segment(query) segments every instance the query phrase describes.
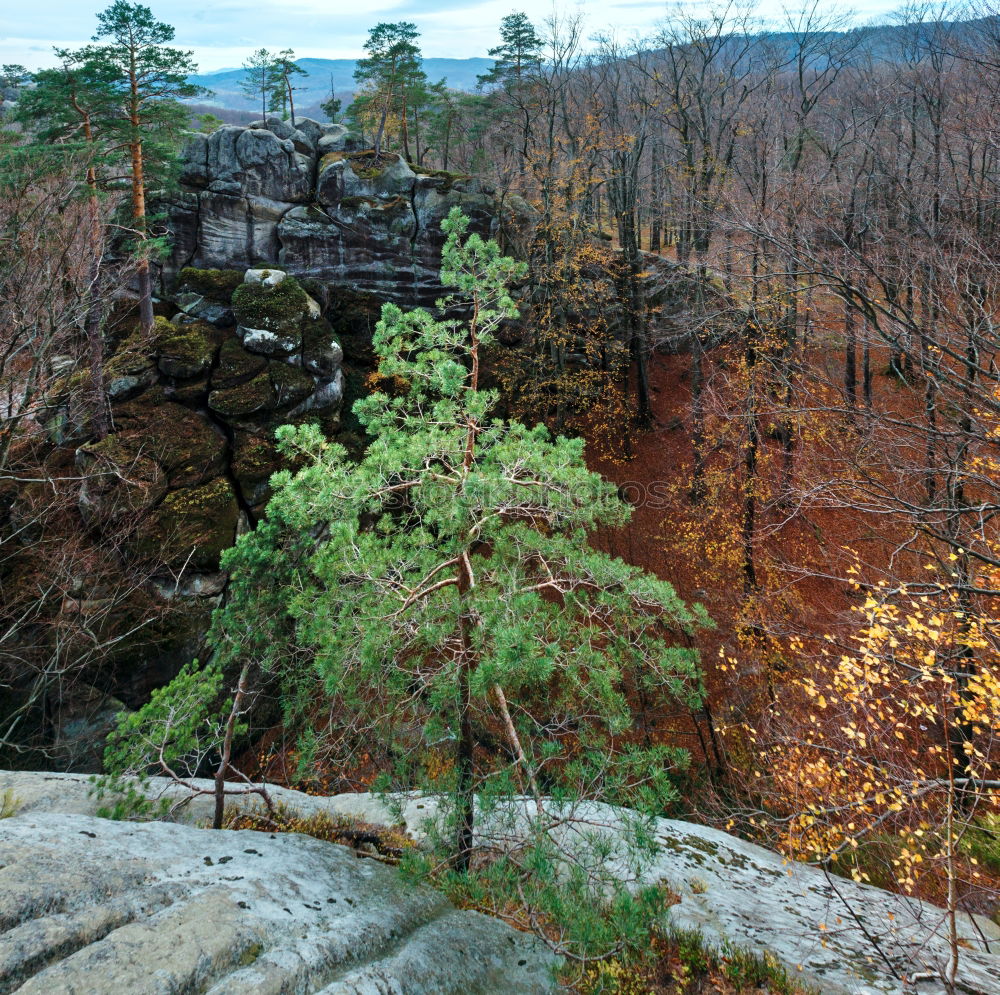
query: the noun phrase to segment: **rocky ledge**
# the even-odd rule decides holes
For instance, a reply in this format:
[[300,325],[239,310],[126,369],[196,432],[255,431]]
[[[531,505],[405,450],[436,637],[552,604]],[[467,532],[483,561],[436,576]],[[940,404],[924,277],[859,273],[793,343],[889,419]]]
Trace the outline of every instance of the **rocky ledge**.
[[441,221],[455,205],[472,219],[472,229],[489,235],[497,222],[494,191],[475,177],[415,168],[393,153],[384,153],[377,159],[340,125],[323,125],[309,119],[298,119],[296,129],[276,117],[244,127],[226,126],[209,135],[194,134],[185,150],[180,192],[168,208],[175,247],[163,274],[168,284],[184,266],[240,269],[276,263],[297,276],[410,304],[432,303],[440,294]]
[[210,995],[289,993],[333,995],[373,995],[390,992],[411,995],[537,995],[552,990],[552,957],[538,941],[484,915],[458,910],[431,889],[405,884],[391,867],[356,856],[347,848],[298,835],[237,831],[213,831],[166,823],[120,823],[97,818],[34,811],[0,821],[0,992],[46,995],[206,992]]
[[[732,945],[775,955],[795,980],[825,995],[941,995],[946,989],[940,980],[949,956],[946,915],[941,908],[828,874],[817,868],[787,861],[780,855],[719,830],[678,820],[656,819],[654,828],[660,847],[659,855],[642,869],[637,882],[666,884],[676,900],[668,912],[671,926],[697,931],[709,945]],[[72,775],[0,772],[0,790],[19,800],[18,816],[0,823],[0,841],[15,826],[21,840],[31,839],[26,826],[37,825],[47,840],[45,826],[60,826],[67,848],[88,848],[96,803],[87,793],[87,779]],[[273,787],[274,799],[305,815],[320,812],[388,825],[400,817],[407,832],[418,840],[435,816],[435,799],[414,794],[397,799],[399,812],[377,796],[362,793],[317,797]],[[1000,989],[1000,927],[988,919],[958,914],[960,950],[957,991],[972,995],[997,995]],[[621,811],[605,805],[585,804],[563,826],[568,847],[579,830],[609,834],[608,860],[616,860],[614,840],[621,829]],[[182,839],[197,841],[181,866],[190,875],[204,873],[198,862],[260,846],[245,844],[220,843],[206,830]],[[203,795],[177,809],[177,817],[203,821],[211,812],[212,798]],[[180,793],[161,778],[152,780],[151,793],[180,799]],[[48,823],[50,812],[70,813],[86,822]],[[3,887],[0,871],[0,909],[10,903]],[[362,991],[424,991],[406,986]],[[633,874],[623,861],[621,880],[633,880]],[[521,967],[544,962],[535,953]],[[482,991],[466,981],[467,974],[461,976],[469,991]],[[490,991],[532,990],[498,986]],[[123,833],[149,827],[122,826]],[[170,833],[176,828],[164,826],[159,832]],[[454,990],[442,984],[436,991]],[[210,790],[210,781],[197,784]]]

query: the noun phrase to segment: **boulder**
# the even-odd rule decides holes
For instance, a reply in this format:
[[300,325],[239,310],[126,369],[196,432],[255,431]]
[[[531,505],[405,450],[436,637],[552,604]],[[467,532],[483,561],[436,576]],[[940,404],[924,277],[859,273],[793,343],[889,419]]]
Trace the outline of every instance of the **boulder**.
[[313,412],[328,412],[338,407],[343,397],[343,376],[342,371],[338,369],[334,378],[328,382],[322,384],[299,404],[289,412],[290,418]]
[[240,325],[246,328],[265,330],[270,332],[287,335],[296,334],[301,342],[298,331],[301,324],[310,317],[309,299],[295,278],[283,278],[270,286],[263,283],[245,283],[234,291],[232,301],[235,315]]
[[210,369],[219,341],[217,329],[206,322],[195,321],[181,325],[169,324],[170,328],[161,327],[157,350],[158,356],[157,365],[162,374],[175,379],[189,379],[206,374]]
[[[317,384],[313,377],[298,367],[284,363],[271,361],[268,367],[278,409],[287,408],[298,404],[311,395],[318,391]],[[338,404],[343,391],[337,397]]]
[[217,478],[202,486],[182,488],[169,492],[154,510],[136,542],[138,548],[172,569],[187,567],[201,571],[218,571],[220,554],[235,542],[240,512],[233,490],[225,478]]
[[83,478],[78,499],[79,511],[85,523],[92,528],[111,529],[123,522],[132,519],[158,502],[166,492],[167,479],[162,467],[131,440],[110,436],[100,442],[86,445],[76,450],[76,467]]
[[298,336],[293,337],[281,335],[264,329],[247,328],[239,325],[237,332],[244,348],[250,352],[268,356],[282,356],[291,354],[299,349],[300,343]]
[[251,380],[266,368],[266,359],[243,348],[238,338],[233,338],[225,341],[220,349],[216,369],[212,372],[211,382],[212,388],[218,390],[233,387]]
[[235,323],[235,318],[231,307],[223,303],[211,300],[193,292],[184,292],[177,295],[175,301],[185,315],[196,320],[201,320],[212,324],[220,328],[232,327]]
[[211,410],[224,419],[240,419],[272,411],[276,405],[273,387],[267,373],[265,369],[250,381],[230,387],[212,390],[208,398],[208,405]]
[[166,823],[121,823],[84,816],[30,812],[0,821],[0,906],[4,930],[0,937],[0,988],[28,995],[118,995],[129,992],[157,995],[180,992],[314,992],[329,995],[394,992],[416,995],[539,995],[552,990],[552,958],[538,941],[480,913],[456,910],[442,895],[404,882],[393,869],[358,857],[348,848],[298,835],[206,830]]
[[270,290],[276,287],[285,279],[286,275],[284,271],[277,269],[248,269],[244,276],[243,282],[250,285],[263,287]]
[[311,323],[305,330],[303,336],[303,364],[306,370],[318,376],[332,376],[342,363],[344,352],[329,322],[324,319],[320,319]]

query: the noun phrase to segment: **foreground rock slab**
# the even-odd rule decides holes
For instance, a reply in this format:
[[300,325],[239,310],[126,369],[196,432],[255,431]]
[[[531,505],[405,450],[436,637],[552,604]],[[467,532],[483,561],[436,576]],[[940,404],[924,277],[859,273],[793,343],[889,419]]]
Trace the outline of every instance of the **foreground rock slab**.
[[298,835],[206,830],[170,823],[120,823],[87,816],[31,811],[0,821],[0,992],[27,995],[165,995],[176,992],[351,995],[423,995],[451,993],[491,995],[530,995],[552,991],[550,954],[535,940],[483,915],[457,909],[433,890],[404,884],[394,870],[342,847]]
[[[638,872],[622,859],[619,879],[640,884],[663,883],[679,900],[668,909],[672,926],[697,931],[708,943],[721,947],[728,944],[777,957],[793,979],[825,995],[943,995],[947,990],[941,979],[949,957],[946,914],[941,908],[827,874],[818,868],[785,860],[781,855],[716,829],[678,820],[657,819],[653,826],[661,851]],[[398,796],[395,806],[367,792],[316,797],[274,786],[272,798],[304,814],[323,812],[383,824],[402,823],[413,838],[420,839],[437,815],[436,799],[416,794]],[[88,780],[78,775],[0,771],[0,794],[6,790],[17,799],[21,815],[50,811],[94,813],[97,802],[87,794]],[[969,995],[1000,995],[1000,926],[987,919],[959,914],[957,923],[961,946],[957,991]],[[604,833],[609,837],[610,860],[615,860],[615,840],[622,835],[621,812],[609,806],[589,803],[577,807],[560,829],[570,850],[576,833]],[[213,801],[208,793],[193,799],[163,779],[151,779],[150,794],[184,801],[173,817],[202,823],[211,817]],[[498,835],[504,836],[524,814],[515,806]],[[192,783],[210,792],[211,782],[198,780]],[[256,806],[255,795],[244,802]]]

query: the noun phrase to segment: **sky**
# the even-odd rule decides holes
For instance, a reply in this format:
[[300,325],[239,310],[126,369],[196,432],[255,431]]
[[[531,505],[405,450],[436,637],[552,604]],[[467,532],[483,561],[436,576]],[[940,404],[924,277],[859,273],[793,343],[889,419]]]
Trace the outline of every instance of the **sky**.
[[[192,50],[202,72],[239,67],[252,50],[293,48],[297,57],[358,58],[369,28],[380,21],[413,21],[420,31],[424,56],[464,58],[484,55],[497,43],[500,18],[514,10],[524,10],[538,26],[554,10],[547,0],[371,0],[361,3],[344,0],[146,0],[156,16],[176,27],[175,46]],[[46,0],[41,9],[20,0],[0,0],[0,62],[18,62],[33,70],[54,64],[52,46],[74,47],[88,42],[96,27],[96,16],[111,0]],[[562,13],[582,13],[588,35],[612,32],[623,41],[651,34],[674,6],[660,0],[571,0],[559,4]],[[859,0],[852,6],[858,23],[866,23],[899,6],[899,0]],[[759,13],[773,24],[781,21],[783,8],[796,9],[795,0],[761,0]],[[830,11],[832,4],[820,2],[820,10]]]

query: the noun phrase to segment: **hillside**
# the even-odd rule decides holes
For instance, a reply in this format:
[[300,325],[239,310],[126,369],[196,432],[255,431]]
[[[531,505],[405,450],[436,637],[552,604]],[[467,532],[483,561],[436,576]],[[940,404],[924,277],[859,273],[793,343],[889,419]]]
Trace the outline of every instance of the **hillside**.
[[[296,80],[296,85],[302,89],[296,96],[297,104],[304,108],[316,107],[330,95],[331,87],[338,93],[350,94],[354,87],[353,73],[357,62],[350,59],[326,59],[304,58],[296,60],[298,65],[309,74]],[[493,66],[493,59],[481,58],[424,58],[423,68],[432,83],[444,78],[455,89],[470,91],[475,89],[478,75],[486,73]],[[212,90],[212,96],[201,102],[226,108],[254,110],[256,105],[240,90],[240,83],[246,76],[246,70],[239,68],[191,76],[189,81]]]

